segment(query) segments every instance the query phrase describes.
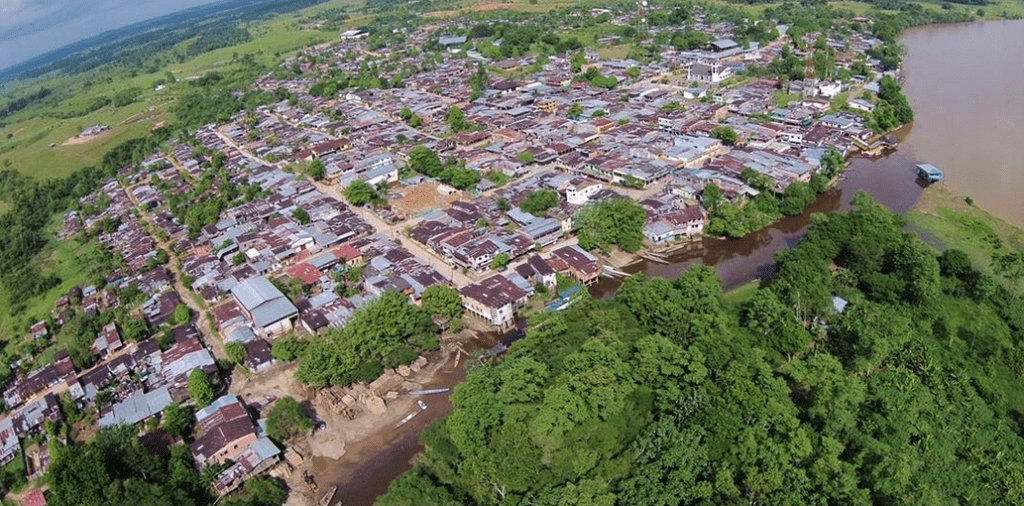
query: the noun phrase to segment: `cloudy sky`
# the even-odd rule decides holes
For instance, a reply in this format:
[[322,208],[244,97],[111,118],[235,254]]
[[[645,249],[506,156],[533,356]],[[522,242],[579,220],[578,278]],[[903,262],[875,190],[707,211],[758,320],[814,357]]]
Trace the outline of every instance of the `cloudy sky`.
[[116,28],[180,10],[212,2],[212,0],[0,0],[0,69],[76,41]]

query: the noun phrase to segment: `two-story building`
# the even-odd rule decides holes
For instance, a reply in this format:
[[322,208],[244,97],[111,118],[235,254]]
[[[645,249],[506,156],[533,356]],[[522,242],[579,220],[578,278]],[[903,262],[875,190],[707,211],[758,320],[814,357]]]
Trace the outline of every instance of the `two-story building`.
[[495,275],[478,283],[465,286],[460,290],[464,307],[468,312],[481,318],[496,326],[505,326],[513,323],[516,311],[526,305],[528,294],[505,277],[501,275]]

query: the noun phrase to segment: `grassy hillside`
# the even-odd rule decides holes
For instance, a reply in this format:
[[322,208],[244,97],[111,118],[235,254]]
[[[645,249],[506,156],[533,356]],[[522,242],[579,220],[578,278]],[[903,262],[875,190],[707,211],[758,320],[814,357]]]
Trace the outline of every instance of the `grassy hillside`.
[[[1,100],[43,87],[55,90],[54,99],[45,100],[7,119],[8,124],[0,129],[0,164],[12,166],[22,172],[41,179],[63,177],[84,166],[96,164],[109,149],[128,139],[142,135],[154,127],[176,120],[169,111],[185,88],[185,81],[210,71],[232,68],[237,57],[251,53],[260,64],[273,65],[294,50],[338,39],[335,31],[308,30],[300,28],[301,21],[325,9],[356,5],[350,0],[338,0],[266,21],[251,24],[247,28],[252,38],[249,42],[204,53],[185,63],[170,65],[152,74],[133,75],[116,69],[98,70],[70,77],[58,75],[29,83],[14,83]],[[70,111],[83,111],[102,97],[111,98],[124,91],[133,88],[141,91],[134,103],[121,107],[108,105],[88,114],[68,119],[59,119]],[[89,139],[73,140],[80,130],[93,125],[106,125],[111,127],[110,131]],[[180,43],[174,50],[192,44],[194,39]],[[158,83],[165,83],[165,88],[158,92],[154,89]],[[173,76],[176,82],[170,84],[167,76]]]

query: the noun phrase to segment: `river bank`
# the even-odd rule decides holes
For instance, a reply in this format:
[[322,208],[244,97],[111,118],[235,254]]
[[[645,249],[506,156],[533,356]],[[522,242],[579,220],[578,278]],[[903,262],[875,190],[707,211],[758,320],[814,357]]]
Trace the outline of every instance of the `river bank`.
[[926,189],[916,205],[904,215],[910,230],[921,234],[925,240],[937,249],[954,248],[962,250],[970,256],[974,264],[984,271],[991,272],[992,254],[998,252],[1006,252],[1012,249],[1024,248],[1024,230],[976,204],[967,203],[966,197],[956,194],[945,185],[937,184]]
[[904,60],[905,92],[915,113],[914,135],[900,144],[922,161],[936,165],[946,173],[943,185],[955,194],[972,197],[977,206],[1018,227],[1024,227],[1024,205],[1020,196],[1024,190],[1024,172],[1021,165],[1024,149],[1020,141],[1020,132],[1024,130],[1024,92],[1020,85],[1024,80],[1024,66],[1018,63],[1024,50],[1024,20],[949,24],[914,27],[903,32],[898,40],[908,49]]
[[[398,397],[387,400],[387,411],[379,415],[360,414],[361,420],[347,420],[331,415],[329,406],[318,403],[316,412],[326,414],[327,427],[319,432],[321,437],[315,436],[297,446],[313,456],[291,472],[288,481],[292,491],[286,506],[305,506],[313,503],[330,487],[337,486],[336,499],[346,506],[371,506],[396,477],[412,467],[413,457],[423,449],[418,440],[419,433],[433,422],[446,416],[452,409],[450,400],[451,390],[465,378],[467,363],[475,352],[489,348],[501,340],[502,334],[483,325],[481,321],[469,318],[466,329],[456,336],[443,338],[441,349],[426,356],[428,364],[409,378]],[[319,486],[315,493],[301,481],[302,471],[308,471]],[[317,448],[326,442],[328,447],[338,447],[341,438],[343,451],[332,456]],[[410,391],[448,389],[441,393],[413,395]],[[416,404],[421,399],[427,407],[421,410]],[[415,416],[403,422],[409,414],[416,412]]]

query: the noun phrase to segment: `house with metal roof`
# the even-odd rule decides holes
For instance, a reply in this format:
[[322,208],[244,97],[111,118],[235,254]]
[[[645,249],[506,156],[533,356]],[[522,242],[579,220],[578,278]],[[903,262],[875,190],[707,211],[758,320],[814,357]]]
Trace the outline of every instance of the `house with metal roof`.
[[202,435],[189,446],[198,465],[218,464],[229,460],[236,461],[236,457],[241,453],[253,442],[257,440],[256,428],[244,405],[236,395],[225,395],[216,400],[208,406],[195,412],[195,418]]
[[292,328],[292,318],[298,314],[297,308],[265,277],[259,276],[244,280],[231,288],[231,293],[238,303],[242,311],[251,319],[255,326],[268,336],[285,333]]
[[711,44],[711,48],[716,51],[724,51],[737,48],[740,46],[739,43],[732,39],[728,38],[724,38],[713,41]]
[[19,438],[13,424],[13,419],[14,415],[10,415],[0,420],[0,463],[5,464],[13,459],[20,451]]
[[254,441],[238,455],[231,466],[220,474],[212,486],[222,496],[241,486],[248,477],[255,475],[273,466],[281,458],[281,451],[268,437],[260,437]]
[[102,416],[98,421],[99,427],[106,427],[119,424],[132,425],[163,411],[173,401],[167,387],[163,387],[148,393],[137,392],[124,400],[112,406],[111,410]]
[[447,47],[453,45],[460,45],[466,42],[467,38],[466,36],[460,36],[448,35],[439,37],[438,41],[438,45],[442,47]]
[[502,275],[496,275],[477,283],[468,285],[460,289],[464,308],[470,313],[479,317],[496,326],[503,326],[512,323],[517,310],[526,305],[528,293]]

